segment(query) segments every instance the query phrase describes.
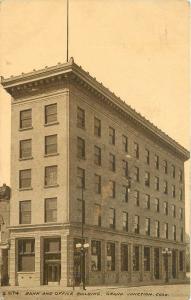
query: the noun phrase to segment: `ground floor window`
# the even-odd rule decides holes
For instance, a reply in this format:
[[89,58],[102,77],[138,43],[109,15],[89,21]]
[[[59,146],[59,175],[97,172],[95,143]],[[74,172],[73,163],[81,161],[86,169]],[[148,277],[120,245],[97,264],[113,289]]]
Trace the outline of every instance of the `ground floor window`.
[[126,244],[121,244],[121,271],[128,271],[128,245]]
[[107,271],[115,271],[115,244],[110,242],[108,242],[107,245]]
[[144,247],[144,271],[150,271],[150,248],[148,247]]
[[133,246],[133,271],[139,271],[139,246]]
[[185,252],[181,251],[179,253],[179,271],[183,271],[183,265],[184,257],[184,253]]
[[91,240],[91,270],[94,271],[101,271],[101,243],[102,242],[98,241],[93,240],[92,242]]
[[19,240],[18,241],[18,271],[27,272],[31,272],[35,271],[35,239],[21,239]]

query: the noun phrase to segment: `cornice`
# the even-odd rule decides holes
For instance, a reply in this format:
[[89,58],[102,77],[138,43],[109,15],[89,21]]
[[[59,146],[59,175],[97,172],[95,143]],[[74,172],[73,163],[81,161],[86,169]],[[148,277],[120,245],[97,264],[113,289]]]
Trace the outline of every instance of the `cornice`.
[[74,62],[73,57],[67,63],[61,64],[60,63],[52,67],[46,67],[43,69],[24,74],[24,73],[18,76],[13,76],[9,78],[5,79],[1,76],[1,83],[7,92],[14,98],[18,98],[23,95],[31,94],[32,95],[40,93],[44,87],[56,86],[60,82],[62,85],[65,80],[74,82],[94,95],[102,101],[106,102],[110,107],[131,121],[139,127],[145,130],[155,138],[164,144],[185,162],[190,156],[189,150],[187,150],[139,113],[124,101],[123,101],[96,79]]

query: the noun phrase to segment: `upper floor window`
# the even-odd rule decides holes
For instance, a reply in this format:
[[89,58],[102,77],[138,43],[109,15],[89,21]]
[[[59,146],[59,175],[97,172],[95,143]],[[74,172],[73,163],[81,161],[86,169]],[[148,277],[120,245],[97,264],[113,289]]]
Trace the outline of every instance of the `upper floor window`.
[[175,217],[176,217],[176,206],[174,205],[172,205],[172,216]]
[[21,129],[30,128],[32,127],[32,109],[28,109],[26,110],[20,111],[20,127]]
[[32,140],[30,139],[26,139],[28,140],[24,140],[20,141],[20,157],[21,159],[26,158],[30,158],[32,155]]
[[146,194],[145,195],[145,208],[150,209],[150,195]]
[[101,165],[101,148],[97,146],[94,146],[94,163],[99,166]]
[[31,201],[29,200],[25,201],[20,201],[19,210],[20,210],[19,217],[19,224],[31,224]]
[[164,202],[164,214],[167,215],[168,215],[168,203],[166,202]]
[[99,226],[101,226],[101,205],[98,204],[94,204],[94,225]]
[[163,169],[165,174],[169,173],[168,172],[168,165],[166,160],[164,160],[163,163]]
[[150,236],[150,218],[146,218],[145,221],[145,234],[148,236]]
[[113,198],[115,198],[115,193],[116,185],[114,181],[110,180],[109,183],[109,196]]
[[91,243],[91,271],[101,271],[101,241],[92,240]]
[[128,202],[128,197],[129,193],[128,186],[124,185],[123,184],[122,190],[122,194],[123,200],[124,202]]
[[111,153],[109,153],[109,170],[114,172],[116,169],[116,164],[115,155],[114,155]]
[[156,169],[159,169],[159,156],[155,154],[154,159],[154,164]]
[[173,240],[177,241],[176,240],[176,225],[173,225],[172,228],[172,234]]
[[57,166],[49,166],[45,167],[45,186],[52,186],[57,184]]
[[128,271],[128,245],[126,244],[121,244],[121,271]]
[[101,176],[96,174],[94,176],[95,183],[94,181],[95,185],[95,193],[100,194],[101,194]]
[[56,103],[49,105],[45,106],[45,124],[48,124],[53,123],[57,121],[57,103]]
[[81,188],[85,188],[85,170],[81,168],[78,167],[77,170],[77,187]]
[[183,208],[179,208],[179,219],[182,220],[183,218]]
[[57,220],[57,198],[47,198],[49,199],[45,199],[45,222],[56,222]]
[[179,170],[179,182],[182,182],[183,180],[183,174],[182,170]]
[[144,247],[144,271],[150,271],[150,247]]
[[98,137],[101,137],[101,120],[99,120],[99,119],[95,117],[94,120],[94,135]]
[[140,202],[139,199],[140,201],[140,194],[138,190],[135,190],[134,193],[135,201],[135,205],[138,206],[139,206]]
[[184,240],[184,230],[182,226],[180,229],[180,241],[183,242]]
[[85,140],[79,137],[77,137],[77,157],[80,159],[85,159]]
[[30,188],[31,186],[31,169],[27,169],[25,170],[20,170],[19,173],[19,188]]
[[155,190],[159,191],[159,177],[155,176],[154,180]]
[[172,165],[172,177],[175,178],[175,172],[176,174],[175,169],[175,165]]
[[123,159],[122,164],[123,176],[126,177],[128,177],[128,162],[124,160]]
[[164,181],[164,183],[163,190],[164,194],[168,194],[168,185],[167,181]]
[[150,151],[147,149],[145,149],[145,161],[148,165],[150,162]]
[[184,251],[179,251],[179,271],[183,271],[184,269]]
[[139,216],[137,215],[135,215],[134,220],[134,232],[138,234],[139,232],[140,227],[139,229],[140,226],[139,221]]
[[159,200],[158,198],[155,198],[155,211],[158,212],[160,211]]
[[155,224],[154,232],[154,236],[159,238],[160,236],[160,225],[159,221],[155,221],[154,226]]
[[115,129],[111,127],[109,127],[109,144],[114,145],[115,145]]
[[85,128],[85,110],[79,107],[77,109],[77,127],[79,127],[83,129]]
[[57,135],[48,135],[50,136],[45,136],[45,153],[46,155],[51,154],[56,154],[57,152]]
[[181,202],[183,198],[183,194],[182,189],[183,188],[179,189],[179,199]]
[[115,271],[115,243],[109,242],[107,244],[107,251],[106,255],[107,253],[106,261],[107,267],[107,271]]
[[115,220],[116,222],[115,217],[115,209],[114,208],[110,208],[109,211],[109,227],[113,229],[115,229]]
[[135,142],[134,143],[134,157],[138,159],[139,157],[139,144]]
[[124,134],[122,137],[122,143],[123,151],[127,153],[128,153],[128,139]]
[[150,186],[150,173],[149,172],[145,172],[145,186]]
[[123,212],[122,214],[123,226],[123,231],[128,231],[128,213],[127,212]]
[[164,238],[168,239],[168,223],[164,223]]
[[138,182],[139,182],[139,168],[135,166],[134,169],[135,170],[134,175],[134,180]]
[[172,197],[175,198],[176,196],[175,185],[172,185]]

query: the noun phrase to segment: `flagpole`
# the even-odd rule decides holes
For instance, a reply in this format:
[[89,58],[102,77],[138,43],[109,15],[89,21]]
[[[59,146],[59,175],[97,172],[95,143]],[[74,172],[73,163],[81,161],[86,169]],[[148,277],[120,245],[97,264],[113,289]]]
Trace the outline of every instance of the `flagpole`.
[[67,0],[67,63],[69,59],[69,0]]

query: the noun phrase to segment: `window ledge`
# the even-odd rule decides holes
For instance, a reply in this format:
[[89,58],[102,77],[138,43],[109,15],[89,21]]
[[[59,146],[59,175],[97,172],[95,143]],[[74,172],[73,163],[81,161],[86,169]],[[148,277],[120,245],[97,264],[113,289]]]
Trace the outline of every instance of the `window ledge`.
[[50,154],[45,154],[44,157],[57,156],[60,154],[58,153],[54,153]]
[[23,191],[32,190],[34,189],[32,187],[28,187],[26,188],[19,188],[19,191]]
[[23,158],[19,158],[19,161],[32,160],[34,158],[31,156],[29,157]]
[[59,187],[59,184],[55,184],[53,185],[45,185],[44,187],[45,189],[50,188]]
[[17,274],[32,274],[30,273],[35,274],[35,271],[18,271]]
[[23,128],[19,128],[19,131],[24,131],[33,129],[33,126],[29,127]]
[[45,126],[43,127],[47,127],[55,125],[59,125],[59,122],[57,121],[53,122],[51,122],[43,125]]

